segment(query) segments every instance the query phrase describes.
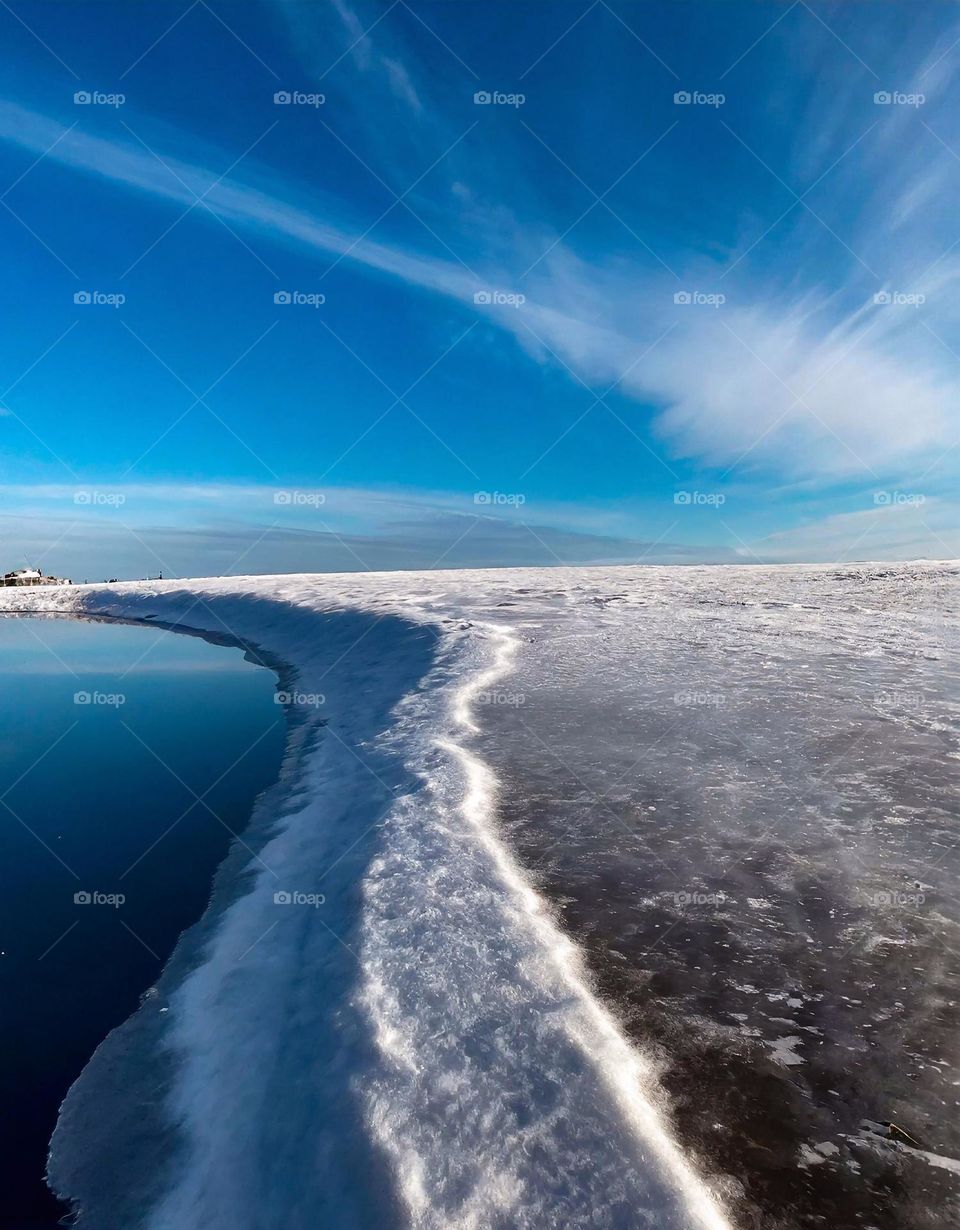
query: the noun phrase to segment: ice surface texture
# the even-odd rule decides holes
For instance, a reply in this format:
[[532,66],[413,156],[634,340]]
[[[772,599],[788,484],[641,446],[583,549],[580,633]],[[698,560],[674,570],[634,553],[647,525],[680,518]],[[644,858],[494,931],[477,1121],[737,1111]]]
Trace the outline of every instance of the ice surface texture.
[[[572,569],[248,578],[153,583],[0,596],[2,606],[158,620],[255,644],[277,659],[290,700],[291,740],[282,781],[267,795],[221,873],[208,914],[186,937],[141,1012],[106,1041],[68,1097],[54,1141],[51,1174],[56,1188],[80,1202],[80,1226],[106,1230],[305,1230],[316,1225],[451,1227],[725,1227],[737,1193],[705,1178],[671,1131],[663,1093],[642,1043],[635,1045],[596,992],[593,973],[515,857],[530,831],[506,843],[497,815],[506,773],[514,774],[505,737],[545,774],[551,738],[589,750],[613,789],[624,749],[597,739],[590,708],[615,689],[665,705],[676,689],[758,689],[791,659],[845,637],[864,656],[941,642],[957,571],[948,564],[890,568]],[[712,635],[704,615],[724,616],[717,678],[682,676],[664,640],[672,627],[676,647]],[[551,692],[567,705],[567,729],[555,712],[512,725],[529,695]],[[723,827],[723,806],[704,809],[704,840]],[[276,893],[324,896],[323,905],[276,902]],[[733,755],[726,806],[736,813],[738,758]],[[740,731],[754,747],[762,732]],[[688,867],[684,890],[700,882]]]

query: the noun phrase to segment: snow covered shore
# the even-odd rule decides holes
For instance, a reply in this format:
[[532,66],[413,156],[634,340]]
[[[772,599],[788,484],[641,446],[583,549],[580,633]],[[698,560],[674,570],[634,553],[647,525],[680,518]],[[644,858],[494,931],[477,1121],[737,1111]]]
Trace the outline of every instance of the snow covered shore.
[[292,731],[282,779],[265,797],[220,873],[208,914],[189,933],[136,1016],[107,1040],[68,1096],[52,1146],[51,1183],[80,1204],[80,1226],[106,1230],[305,1230],[319,1225],[449,1227],[726,1227],[727,1217],[666,1132],[654,1076],[591,991],[576,949],[560,932],[497,835],[493,817],[497,785],[479,747],[472,702],[506,678],[521,641],[510,607],[534,588],[563,603],[585,588],[583,571],[238,578],[3,593],[0,611],[54,612],[156,622],[255,645],[278,663]]

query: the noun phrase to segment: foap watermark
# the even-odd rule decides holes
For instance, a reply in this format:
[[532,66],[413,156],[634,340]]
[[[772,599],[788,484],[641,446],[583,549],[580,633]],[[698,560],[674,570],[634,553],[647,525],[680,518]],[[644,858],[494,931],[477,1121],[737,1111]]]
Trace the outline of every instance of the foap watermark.
[[925,104],[926,98],[923,93],[909,93],[895,90],[891,91],[882,90],[874,92],[873,99],[875,105],[894,106],[905,106],[917,108]]
[[876,506],[897,506],[918,507],[926,503],[926,496],[921,493],[906,492],[896,490],[892,491],[874,491],[873,501]]
[[726,103],[726,97],[723,93],[681,90],[674,93],[673,98],[674,105],[706,106],[718,108]]
[[673,301],[675,305],[709,306],[716,309],[726,303],[726,296],[722,293],[709,293],[696,290],[694,291],[678,291],[673,294]]
[[901,711],[918,712],[925,708],[925,699],[922,693],[892,689],[890,690],[881,690],[873,695],[873,704],[879,707],[895,709]]
[[673,499],[674,504],[678,506],[693,506],[722,507],[726,502],[726,497],[724,493],[714,492],[686,491],[674,492]]
[[115,508],[122,507],[126,502],[126,495],[121,492],[104,492],[96,490],[79,490],[73,493],[73,501],[75,505],[84,506]]
[[118,108],[124,105],[126,101],[125,94],[117,92],[106,92],[95,90],[81,90],[75,92],[73,96],[74,105],[104,106]]
[[883,290],[875,293],[873,297],[873,305],[889,305],[918,307],[926,303],[926,296],[919,292],[910,292]]
[[125,693],[115,692],[88,691],[84,690],[75,692],[73,696],[73,704],[80,706],[85,706],[97,708],[121,708],[126,702]]
[[522,93],[510,93],[496,90],[492,91],[481,90],[474,93],[473,100],[475,105],[488,106],[504,106],[518,108],[526,103],[526,95]]
[[326,504],[326,496],[324,492],[301,490],[279,490],[274,492],[273,501],[276,506],[318,508]]
[[912,891],[891,890],[880,890],[865,894],[872,907],[876,909],[908,909],[917,908],[925,903],[925,895],[918,884]]
[[126,295],[120,292],[112,293],[95,290],[73,292],[73,301],[74,305],[91,306],[108,306],[116,308],[126,303]]
[[317,308],[325,304],[326,298],[324,294],[319,292],[309,292],[298,290],[278,291],[273,294],[273,301],[275,305],[283,305],[306,306]]
[[282,706],[305,707],[319,707],[325,704],[325,695],[320,693],[279,690],[274,694],[274,703]]
[[295,890],[276,890],[273,895],[273,904],[285,906],[308,906],[314,908],[318,908],[324,905],[326,901],[325,895],[318,893]]
[[308,92],[297,90],[283,90],[274,92],[273,99],[274,105],[293,106],[302,106],[318,108],[326,103],[326,94],[315,92]]
[[511,707],[519,707],[525,704],[526,698],[525,694],[503,690],[487,690],[476,693],[475,700],[477,704],[494,706]]
[[726,704],[725,694],[703,690],[681,690],[674,693],[672,702],[679,707],[693,707],[720,708]]
[[474,304],[480,306],[507,306],[518,308],[527,302],[524,293],[499,290],[481,290],[476,292],[473,297]]
[[81,890],[73,893],[73,904],[80,905],[108,906],[117,909],[126,903],[126,896],[121,893],[107,893],[96,890]]
[[491,506],[507,506],[518,507],[526,504],[526,496],[521,493],[505,493],[497,491],[479,491],[474,493],[473,498],[474,505]]
[[709,892],[697,890],[685,890],[672,893],[675,906],[681,910],[691,906],[696,907],[709,907],[716,908],[724,904],[727,896],[721,891]]

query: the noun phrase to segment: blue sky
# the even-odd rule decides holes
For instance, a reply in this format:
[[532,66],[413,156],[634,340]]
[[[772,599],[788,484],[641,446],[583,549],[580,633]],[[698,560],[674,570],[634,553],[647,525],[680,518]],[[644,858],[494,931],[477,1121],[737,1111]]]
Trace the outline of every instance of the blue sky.
[[0,515],[8,566],[40,561],[45,570],[93,577],[536,563],[845,560],[960,556],[957,480],[960,235],[959,21],[950,5],[472,0],[92,4],[15,1],[0,9],[4,85],[0,111],[0,221],[5,260],[6,325],[0,344]]

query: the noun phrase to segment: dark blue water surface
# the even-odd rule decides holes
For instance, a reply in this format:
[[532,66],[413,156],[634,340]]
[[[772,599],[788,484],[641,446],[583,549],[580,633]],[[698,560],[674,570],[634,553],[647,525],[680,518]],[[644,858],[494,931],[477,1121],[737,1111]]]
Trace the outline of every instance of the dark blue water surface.
[[277,778],[285,734],[284,710],[274,703],[275,676],[234,649],[155,628],[73,620],[0,618],[0,1100],[0,1224],[7,1230],[50,1230],[65,1211],[43,1185],[47,1146],[63,1096],[103,1037],[130,1014],[162,968],[182,931],[201,916],[207,902],[215,869],[249,818],[256,795]]

